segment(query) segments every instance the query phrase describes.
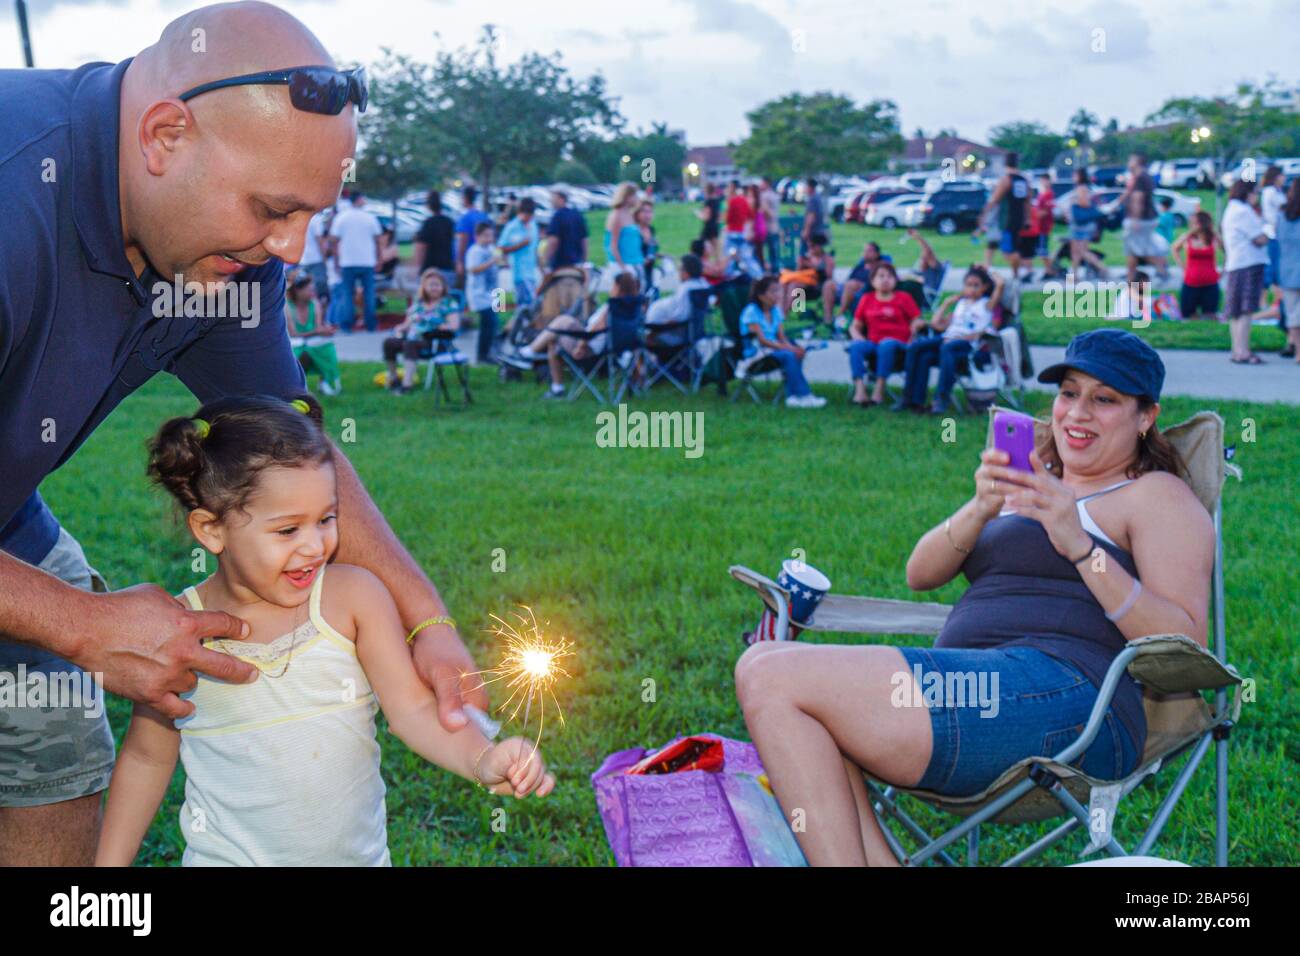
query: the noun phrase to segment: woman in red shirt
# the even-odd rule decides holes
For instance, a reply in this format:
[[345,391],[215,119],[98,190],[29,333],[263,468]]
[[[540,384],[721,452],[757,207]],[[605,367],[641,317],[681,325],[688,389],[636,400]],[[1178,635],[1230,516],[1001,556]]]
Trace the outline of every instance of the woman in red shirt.
[[1214,227],[1212,216],[1203,211],[1199,211],[1193,215],[1191,228],[1176,240],[1172,248],[1172,254],[1185,273],[1178,306],[1184,319],[1190,319],[1200,311],[1205,317],[1217,320],[1220,300],[1219,273],[1217,267],[1217,252],[1223,249],[1223,244]]
[[[920,308],[910,295],[896,291],[897,275],[892,263],[880,262],[872,271],[870,280],[873,291],[863,296],[858,305],[850,329],[849,361],[854,385],[853,403],[861,407],[883,403],[885,381],[903,355],[920,321]],[[875,361],[876,379],[872,395],[868,397],[865,384],[868,358]]]

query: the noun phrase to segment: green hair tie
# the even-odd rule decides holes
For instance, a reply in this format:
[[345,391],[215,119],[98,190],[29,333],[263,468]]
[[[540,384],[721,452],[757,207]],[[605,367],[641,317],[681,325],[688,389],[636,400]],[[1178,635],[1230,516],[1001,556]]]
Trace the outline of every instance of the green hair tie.
[[210,432],[210,424],[205,420],[198,418],[191,419],[200,440],[206,439]]
[[292,406],[305,415],[310,413],[310,407],[306,401],[302,399],[296,399],[291,402]]

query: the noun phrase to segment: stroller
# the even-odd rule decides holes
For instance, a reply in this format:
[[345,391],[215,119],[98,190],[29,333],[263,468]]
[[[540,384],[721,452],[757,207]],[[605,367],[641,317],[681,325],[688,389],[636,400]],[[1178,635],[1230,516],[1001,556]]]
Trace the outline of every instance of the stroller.
[[[500,355],[508,355],[527,345],[559,315],[570,315],[585,321],[595,309],[594,296],[589,289],[586,274],[582,268],[575,266],[563,266],[548,274],[539,286],[531,304],[517,308],[512,318],[499,335],[494,348]],[[501,382],[522,380],[523,369],[513,362],[501,362],[498,373]],[[539,367],[539,378],[544,374]]]

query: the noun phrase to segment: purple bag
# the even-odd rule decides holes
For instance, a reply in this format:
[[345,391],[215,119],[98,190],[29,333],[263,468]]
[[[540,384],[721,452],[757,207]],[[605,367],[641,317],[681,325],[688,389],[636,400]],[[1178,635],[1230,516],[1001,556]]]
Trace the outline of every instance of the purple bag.
[[764,771],[754,745],[711,734],[698,734],[723,741],[724,766],[720,772],[693,770],[657,775],[629,775],[625,772],[650,752],[640,747],[610,754],[591,778],[599,811],[618,866],[800,866],[807,865],[777,801],[758,778]]

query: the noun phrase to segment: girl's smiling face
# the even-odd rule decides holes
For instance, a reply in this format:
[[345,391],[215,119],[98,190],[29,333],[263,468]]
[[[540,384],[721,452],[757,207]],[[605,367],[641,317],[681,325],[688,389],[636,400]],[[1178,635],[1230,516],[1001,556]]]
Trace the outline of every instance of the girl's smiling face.
[[332,557],[338,548],[337,492],[334,466],[330,462],[296,467],[269,467],[259,474],[256,489],[240,510],[231,512],[218,522],[202,508],[190,513],[190,528],[201,543],[221,559],[221,570],[229,575],[229,584],[245,586],[263,600],[283,607],[295,607],[307,601],[321,567]]

